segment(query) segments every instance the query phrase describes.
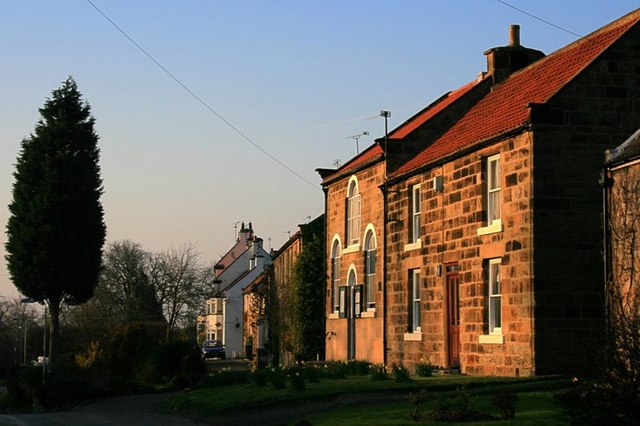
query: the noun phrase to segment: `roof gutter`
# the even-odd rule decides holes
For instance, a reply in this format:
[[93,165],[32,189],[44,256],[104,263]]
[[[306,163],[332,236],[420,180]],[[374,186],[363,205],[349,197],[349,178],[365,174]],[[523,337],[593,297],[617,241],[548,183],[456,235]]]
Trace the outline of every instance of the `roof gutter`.
[[461,150],[445,156],[431,162],[415,168],[397,176],[394,176],[387,181],[390,186],[410,177],[423,172],[443,165],[453,160],[485,147],[523,132],[523,131],[531,129],[531,123],[526,122],[510,130],[484,140],[478,143],[473,144]]

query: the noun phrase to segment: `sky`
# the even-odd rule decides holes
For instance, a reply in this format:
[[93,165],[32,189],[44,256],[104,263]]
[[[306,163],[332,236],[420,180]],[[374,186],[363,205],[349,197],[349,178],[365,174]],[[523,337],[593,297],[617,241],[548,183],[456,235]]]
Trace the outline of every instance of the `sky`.
[[385,134],[380,110],[390,110],[389,129],[396,127],[443,94],[473,80],[487,66],[483,51],[507,44],[509,24],[521,25],[521,44],[549,54],[640,6],[639,0],[388,0],[384,1],[248,0],[0,0],[0,227],[0,296],[19,296],[7,273],[4,248],[15,165],[21,141],[32,133],[46,98],[72,75],[96,119],[104,193],[102,199],[109,242],[127,239],[139,243],[146,251],[159,252],[191,243],[205,265],[215,263],[235,242],[236,222],[250,222],[267,249],[278,249],[299,226],[323,213],[324,198],[316,168],[332,168],[356,155],[355,135],[370,132],[357,140],[360,151]]

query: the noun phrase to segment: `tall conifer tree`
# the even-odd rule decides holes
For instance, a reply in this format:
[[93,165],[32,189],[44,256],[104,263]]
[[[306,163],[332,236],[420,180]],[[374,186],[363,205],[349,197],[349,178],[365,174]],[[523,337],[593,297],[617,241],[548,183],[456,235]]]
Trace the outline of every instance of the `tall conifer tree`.
[[7,225],[6,260],[13,284],[25,295],[47,306],[50,313],[50,358],[58,351],[60,309],[63,304],[79,304],[91,299],[98,279],[106,230],[100,198],[103,191],[99,163],[98,137],[94,130],[94,121],[89,106],[83,99],[74,80],[70,76],[46,101],[39,111],[41,116],[32,135],[22,141],[14,175],[13,198],[9,206],[10,216]]

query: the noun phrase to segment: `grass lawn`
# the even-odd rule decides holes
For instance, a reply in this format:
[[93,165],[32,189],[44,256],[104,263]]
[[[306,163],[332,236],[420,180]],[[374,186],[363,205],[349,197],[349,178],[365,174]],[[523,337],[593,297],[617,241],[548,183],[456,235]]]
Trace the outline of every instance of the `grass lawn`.
[[[415,378],[409,382],[398,382],[392,379],[373,382],[370,376],[351,376],[345,379],[324,379],[319,383],[306,383],[306,390],[275,389],[271,386],[261,387],[249,384],[203,388],[179,395],[163,403],[158,407],[161,411],[196,416],[202,418],[214,416],[223,418],[225,413],[234,413],[271,407],[284,406],[293,402],[298,406],[307,404],[310,408],[308,419],[315,425],[396,425],[419,424],[410,420],[410,412],[413,406],[409,400],[410,393],[425,389],[426,400],[422,407],[423,419],[422,424],[453,424],[449,423],[435,423],[427,418],[438,406],[437,400],[459,400],[461,386],[470,394],[473,409],[499,417],[499,410],[490,402],[493,396],[501,392],[513,392],[519,395],[515,420],[475,422],[471,424],[485,424],[558,425],[567,423],[553,397],[554,392],[567,386],[569,381],[559,378],[533,378],[529,379],[485,378],[462,376],[441,376],[426,378]],[[314,404],[328,400],[332,409],[313,410]]]

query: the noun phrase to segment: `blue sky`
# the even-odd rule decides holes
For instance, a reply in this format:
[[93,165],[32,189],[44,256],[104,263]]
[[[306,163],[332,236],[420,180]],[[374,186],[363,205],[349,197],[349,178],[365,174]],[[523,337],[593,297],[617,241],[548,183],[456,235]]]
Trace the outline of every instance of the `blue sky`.
[[[486,68],[484,50],[506,44],[508,24],[521,25],[521,44],[550,53],[578,38],[494,0],[455,0],[317,1],[91,0],[94,4],[144,49],[209,106],[259,146],[301,176],[294,175],[253,146],[190,95],[120,33],[87,0],[0,0],[0,40],[3,56],[0,67],[0,225],[6,226],[15,163],[21,140],[30,134],[39,118],[38,109],[67,76],[72,75],[91,106],[100,140],[105,215],[109,241],[131,239],[151,251],[161,251],[190,242],[197,248],[204,263],[214,263],[234,242],[234,222],[252,220],[256,233],[264,239],[266,248],[279,248],[299,224],[322,213],[324,200],[315,168],[332,166],[335,160],[346,161],[356,153],[355,142],[347,137],[368,131],[358,142],[362,149],[384,134],[383,120],[373,118],[383,109],[391,111],[390,129],[398,125],[444,93],[470,81]],[[640,6],[638,0],[509,0],[509,4],[582,36]],[[0,295],[15,296],[3,259],[0,263]],[[0,256],[4,259],[5,232],[1,234]]]

